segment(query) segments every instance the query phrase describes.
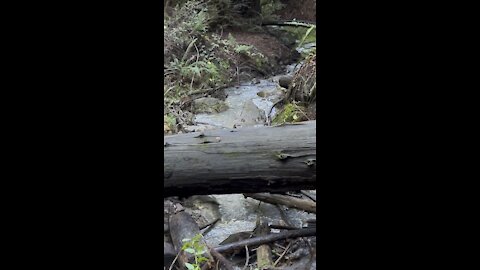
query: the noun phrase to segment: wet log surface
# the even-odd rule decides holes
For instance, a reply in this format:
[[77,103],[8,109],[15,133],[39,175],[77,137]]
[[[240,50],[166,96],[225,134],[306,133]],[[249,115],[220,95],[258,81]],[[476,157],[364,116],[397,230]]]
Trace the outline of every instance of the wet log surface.
[[201,133],[192,133],[169,136],[164,136],[164,197],[212,194],[250,193],[267,192],[294,191],[315,189],[316,171],[316,121],[309,121],[296,124],[289,124],[273,127],[261,127],[226,130],[212,130]]

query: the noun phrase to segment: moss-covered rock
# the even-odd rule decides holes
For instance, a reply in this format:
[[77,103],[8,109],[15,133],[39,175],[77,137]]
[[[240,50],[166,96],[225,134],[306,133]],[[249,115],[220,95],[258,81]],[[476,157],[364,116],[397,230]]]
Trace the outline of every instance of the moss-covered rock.
[[308,120],[306,114],[305,116],[305,111],[306,111],[305,107],[291,103],[286,105],[285,105],[283,109],[276,115],[272,121],[272,124],[276,125],[280,124],[287,123],[299,122]]

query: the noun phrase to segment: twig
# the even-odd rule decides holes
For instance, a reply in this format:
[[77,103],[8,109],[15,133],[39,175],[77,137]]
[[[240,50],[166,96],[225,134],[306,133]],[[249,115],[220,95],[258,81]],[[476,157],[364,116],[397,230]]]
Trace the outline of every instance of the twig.
[[296,107],[297,110],[298,108],[298,112],[299,111],[305,116],[308,121],[309,121],[311,120],[301,108],[296,104],[294,103],[296,102],[291,103]]
[[307,23],[296,21],[266,21],[262,22],[262,25],[276,25],[295,26],[312,28],[316,28],[316,25],[312,23]]
[[266,236],[255,237],[224,245],[215,248],[215,251],[220,252],[225,252],[243,247],[246,245],[249,246],[256,246],[273,242],[284,239],[291,238],[314,236],[316,235],[316,228],[307,228],[303,229],[295,230],[283,232],[276,234],[270,234]]
[[169,268],[169,270],[172,270],[173,266],[175,263],[181,252],[181,249],[177,254],[173,261],[172,262]]
[[292,230],[299,229],[299,228],[292,226],[278,225],[272,224],[268,226],[272,229],[287,230]]
[[[244,193],[244,196],[252,198],[261,201],[272,204],[279,204],[287,206],[287,207],[299,209],[311,213],[316,213],[316,204],[309,200],[305,199],[300,199],[289,196],[281,195],[277,194],[259,193]],[[310,153],[305,153],[306,156],[310,155]],[[304,122],[299,122],[302,123]]]
[[209,227],[201,233],[203,234],[201,235],[205,235],[204,236],[213,229],[215,225],[220,219],[221,218],[218,218],[212,222],[201,227],[200,230],[205,229],[203,228]]
[[244,267],[244,269],[246,269],[248,265],[249,261],[249,254],[248,247],[249,246],[245,245],[246,255],[246,259]]
[[274,263],[273,267],[277,267],[276,266],[279,262],[285,255],[289,249],[291,245],[292,242],[289,242],[289,243],[282,254],[281,255]]
[[222,263],[226,268],[228,270],[234,270],[234,268],[233,266],[226,258],[213,248],[209,248],[210,252],[217,260],[222,262]]
[[314,198],[307,192],[302,190],[301,193],[303,194],[310,199],[315,202],[316,202],[316,198]]
[[166,96],[169,92],[170,91],[176,87],[174,86],[173,86],[169,88],[168,87],[167,91],[164,92],[164,96]]
[[181,60],[181,62],[185,62],[186,58],[188,55],[188,54],[193,46],[197,40],[197,38],[196,38],[192,40],[188,46]]
[[287,248],[277,243],[274,243],[275,246],[281,248],[283,250],[285,250]]

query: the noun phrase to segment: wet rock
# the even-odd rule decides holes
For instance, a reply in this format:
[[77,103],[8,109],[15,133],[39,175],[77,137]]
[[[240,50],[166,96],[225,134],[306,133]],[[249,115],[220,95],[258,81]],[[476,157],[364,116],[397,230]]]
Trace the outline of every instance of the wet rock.
[[229,108],[228,107],[225,102],[220,100],[220,99],[209,97],[203,97],[205,98],[200,98],[193,101],[193,107],[194,113],[217,113],[225,111]]
[[257,96],[264,98],[269,97],[276,94],[274,91],[261,91],[257,93]]
[[176,257],[176,253],[174,249],[172,244],[164,242],[164,265],[165,267],[169,267],[175,258]]
[[293,79],[293,76],[287,75],[285,76],[283,76],[279,78],[279,84],[280,86],[288,89]]
[[185,200],[184,203],[186,210],[185,211],[190,214],[200,227],[202,227],[207,224],[209,224],[221,217],[219,210],[219,205],[214,197],[208,196],[198,195],[200,196],[192,196]]
[[251,82],[251,84],[255,84],[253,85],[260,84],[261,83],[260,79],[256,78],[254,78]]
[[264,111],[260,109],[254,104],[252,100],[247,100],[249,101],[246,101],[239,116],[236,120],[234,124],[234,126],[238,127],[245,126],[253,126],[257,124],[261,124],[265,123],[266,118],[265,113]]

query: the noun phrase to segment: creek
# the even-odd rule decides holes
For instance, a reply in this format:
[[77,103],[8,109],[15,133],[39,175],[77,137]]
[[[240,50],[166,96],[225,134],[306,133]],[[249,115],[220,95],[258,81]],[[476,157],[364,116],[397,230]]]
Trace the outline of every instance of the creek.
[[[265,126],[271,107],[276,101],[282,98],[284,94],[278,83],[279,78],[286,75],[292,75],[301,64],[286,65],[283,73],[264,79],[256,79],[225,89],[227,110],[219,113],[200,113],[195,116],[197,130],[224,128],[228,129],[252,126]],[[264,218],[270,223],[280,224],[282,219],[281,211],[278,207],[249,198],[245,198],[242,194],[230,194],[226,195],[196,196],[189,199],[187,210],[194,218],[202,219],[201,223],[208,223],[218,218],[220,219],[205,236],[207,243],[212,246],[217,246],[232,234],[247,231],[251,231],[256,227],[257,216]],[[287,218],[292,225],[299,228],[305,225],[304,222],[308,219],[315,219],[316,215],[293,209],[283,208]],[[275,107],[270,115],[272,120],[276,112]],[[316,194],[316,190],[309,193]]]
[[[285,90],[278,86],[278,82],[279,78],[286,75],[292,75],[296,64],[287,66],[284,73],[265,79],[254,79],[249,82],[245,82],[239,85],[224,89],[226,96],[225,102],[228,107],[226,111],[211,114],[201,113],[194,116],[198,126],[202,126],[207,129],[210,128],[232,128],[252,126],[264,126],[267,121],[270,110],[275,102],[282,98]],[[274,107],[270,116],[272,119],[277,112]]]

